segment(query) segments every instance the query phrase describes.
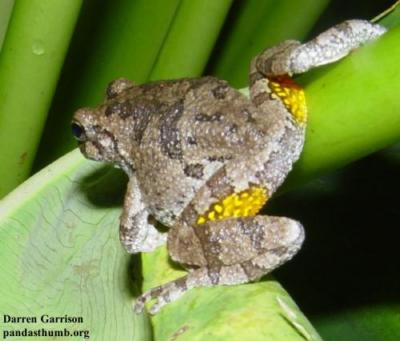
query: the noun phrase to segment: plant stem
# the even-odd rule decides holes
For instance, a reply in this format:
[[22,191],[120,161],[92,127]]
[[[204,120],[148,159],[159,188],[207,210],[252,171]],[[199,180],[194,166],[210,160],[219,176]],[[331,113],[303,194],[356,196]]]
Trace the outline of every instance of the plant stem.
[[81,5],[81,0],[19,0],[15,4],[0,59],[0,164],[0,197],[21,183],[28,175],[34,158],[48,110],[57,82],[59,74]]
[[306,84],[306,93],[310,117],[303,154],[288,179],[288,186],[293,182],[302,183],[334,169],[341,167],[353,161],[392,144],[400,140],[400,103],[397,98],[400,91],[400,82],[396,81],[400,76],[400,65],[394,57],[400,55],[400,26],[391,30],[375,42],[353,53],[339,63],[322,68],[299,78],[300,83]]
[[306,0],[302,1],[290,0],[282,0],[278,2],[270,0],[265,0],[261,2],[258,0],[249,0],[238,4],[238,17],[234,27],[222,46],[220,48],[220,53],[218,57],[218,61],[215,66],[211,68],[212,73],[220,78],[228,80],[234,87],[244,87],[248,82],[248,71],[251,60],[256,55],[262,50],[281,42],[286,39],[303,39],[312,27],[317,19],[328,3],[328,0]]
[[3,0],[1,1],[0,2],[0,51],[3,44],[4,39],[8,26],[9,20],[11,16],[12,11],[14,4],[14,0]]
[[151,75],[150,80],[177,78],[191,76],[199,76],[202,72],[207,62],[212,49],[213,48],[227,13],[230,7],[232,0],[183,0],[179,8],[176,16]]

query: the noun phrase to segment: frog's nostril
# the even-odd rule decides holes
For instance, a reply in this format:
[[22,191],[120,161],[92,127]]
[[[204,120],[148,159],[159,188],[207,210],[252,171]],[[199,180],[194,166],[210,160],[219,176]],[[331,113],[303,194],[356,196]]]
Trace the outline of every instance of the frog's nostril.
[[83,127],[78,123],[77,122],[73,122],[71,125],[72,133],[75,138],[79,141],[81,142],[86,140],[86,135]]

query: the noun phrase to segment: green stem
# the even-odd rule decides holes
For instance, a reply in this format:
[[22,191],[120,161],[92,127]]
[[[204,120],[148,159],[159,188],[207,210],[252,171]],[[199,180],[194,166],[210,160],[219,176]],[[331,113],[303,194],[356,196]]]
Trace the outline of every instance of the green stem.
[[328,4],[329,0],[305,0],[301,1],[291,0],[283,0],[278,2],[270,0],[265,0],[261,2],[258,0],[248,0],[239,4],[237,21],[222,47],[217,64],[212,68],[214,73],[220,78],[227,80],[236,87],[240,87],[245,86],[248,82],[248,67],[252,58],[262,50],[281,42],[286,39],[297,39],[302,40],[312,27],[319,16]]
[[397,26],[399,26],[400,20],[400,0],[399,0],[389,8],[370,21],[375,22],[377,22],[384,26],[388,28],[393,28]]
[[289,178],[289,186],[292,182],[301,183],[349,163],[353,161],[392,144],[400,140],[400,103],[397,98],[400,91],[400,82],[396,81],[400,76],[400,65],[394,56],[400,56],[400,27],[391,30],[375,42],[353,53],[339,63],[317,70],[301,77],[299,81],[306,85],[306,94],[309,110],[309,122],[304,151]]
[[0,164],[0,197],[14,188],[28,176],[36,151],[46,117],[49,105],[51,101],[65,55],[81,5],[81,0],[19,0],[15,4],[0,59]]
[[8,26],[9,20],[11,16],[12,11],[14,4],[14,0],[4,0],[0,1],[0,52]]
[[198,76],[202,73],[220,31],[226,15],[230,7],[232,0],[183,0],[179,8],[176,16],[151,75],[152,80],[172,78],[178,78],[188,76]]

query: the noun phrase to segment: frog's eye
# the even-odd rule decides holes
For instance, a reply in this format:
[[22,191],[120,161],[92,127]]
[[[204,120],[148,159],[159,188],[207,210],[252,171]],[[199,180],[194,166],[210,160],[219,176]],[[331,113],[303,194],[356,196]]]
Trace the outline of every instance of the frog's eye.
[[73,122],[71,126],[73,136],[79,141],[81,142],[86,140],[86,136],[84,128],[78,123],[77,122]]

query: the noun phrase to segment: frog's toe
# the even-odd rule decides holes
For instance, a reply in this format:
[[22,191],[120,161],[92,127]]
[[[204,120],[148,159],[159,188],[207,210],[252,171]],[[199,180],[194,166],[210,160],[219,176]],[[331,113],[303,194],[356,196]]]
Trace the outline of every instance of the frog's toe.
[[184,276],[175,280],[149,290],[137,298],[134,307],[134,311],[138,313],[142,312],[145,304],[151,300],[155,300],[154,304],[149,308],[149,314],[155,314],[160,311],[160,309],[169,303],[178,299],[182,294],[188,290],[187,283],[187,276]]
[[152,315],[153,315],[159,312],[161,308],[165,306],[168,302],[167,302],[162,298],[164,297],[159,297],[155,302],[149,309],[149,313]]
[[145,305],[145,303],[149,301],[152,297],[151,296],[151,292],[149,291],[143,294],[138,297],[137,298],[134,304],[133,309],[135,313],[139,314],[143,312]]
[[161,308],[169,302],[166,298],[169,294],[169,288],[170,286],[168,282],[167,284],[153,288],[147,291],[138,297],[135,302],[134,306],[134,310],[136,313],[140,313],[144,310],[145,304],[151,300],[155,300],[155,302],[149,309],[149,314],[154,314],[158,312]]
[[144,240],[140,242],[141,252],[151,252],[158,248],[159,247],[165,244],[167,240],[167,233],[163,233],[159,232],[156,228],[152,227],[147,230],[147,235]]

